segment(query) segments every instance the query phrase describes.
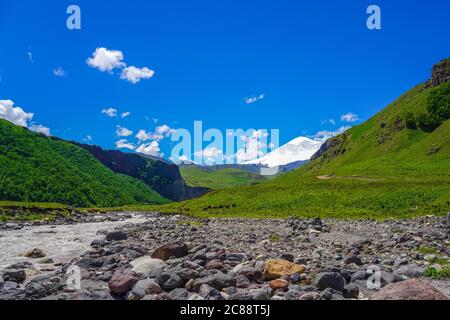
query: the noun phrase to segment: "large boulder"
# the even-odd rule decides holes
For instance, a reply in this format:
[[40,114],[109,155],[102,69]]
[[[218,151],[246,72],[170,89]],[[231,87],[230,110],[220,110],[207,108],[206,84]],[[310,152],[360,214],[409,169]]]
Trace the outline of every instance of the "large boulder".
[[149,276],[150,275],[156,275],[157,272],[161,270],[161,268],[164,263],[164,261],[160,259],[151,258],[150,256],[144,256],[129,262],[132,267],[131,271],[137,276],[140,278],[145,278]]
[[268,280],[276,279],[284,276],[288,276],[297,273],[305,273],[305,266],[293,263],[286,260],[280,259],[271,259],[266,261],[264,273],[264,277]]
[[417,279],[413,279],[400,282],[392,283],[387,285],[371,296],[371,300],[448,300],[448,298],[441,292],[437,289],[431,285],[421,280]]
[[151,257],[156,259],[160,259],[165,261],[172,257],[174,257],[178,258],[186,256],[188,253],[188,248],[186,244],[185,243],[177,242],[173,242],[171,243],[167,243],[157,248],[153,253]]

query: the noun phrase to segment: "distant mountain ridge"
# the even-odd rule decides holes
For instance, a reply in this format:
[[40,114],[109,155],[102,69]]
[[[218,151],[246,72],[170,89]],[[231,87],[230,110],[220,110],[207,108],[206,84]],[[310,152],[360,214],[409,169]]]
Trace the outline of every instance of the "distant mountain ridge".
[[75,144],[61,139],[33,132],[23,127],[15,125],[4,119],[0,119],[0,200],[35,202],[57,202],[82,207],[102,206],[102,207],[123,205],[127,204],[148,203],[153,204],[170,202],[141,181],[125,175],[115,173],[103,165],[86,150]]
[[98,146],[85,144],[78,144],[88,151],[104,165],[114,172],[127,175],[142,181],[154,190],[168,199],[175,201],[180,201],[198,197],[206,193],[210,189],[199,187],[191,187],[186,184],[181,175],[178,166],[162,159],[135,153],[126,153],[116,150],[105,150]]

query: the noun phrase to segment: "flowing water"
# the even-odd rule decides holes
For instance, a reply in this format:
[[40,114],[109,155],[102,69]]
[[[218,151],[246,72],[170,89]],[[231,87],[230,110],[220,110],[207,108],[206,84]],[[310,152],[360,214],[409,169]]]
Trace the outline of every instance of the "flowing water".
[[134,215],[130,218],[118,221],[107,221],[66,225],[42,226],[26,226],[19,230],[0,231],[0,271],[13,263],[24,261],[31,261],[37,270],[50,271],[55,268],[52,264],[48,264],[38,263],[43,259],[34,259],[23,257],[24,253],[35,248],[39,248],[46,253],[46,258],[51,258],[56,263],[63,263],[68,262],[90,249],[90,244],[92,240],[104,237],[96,234],[100,230],[106,230],[110,231],[127,223],[142,223],[149,219],[142,215]]

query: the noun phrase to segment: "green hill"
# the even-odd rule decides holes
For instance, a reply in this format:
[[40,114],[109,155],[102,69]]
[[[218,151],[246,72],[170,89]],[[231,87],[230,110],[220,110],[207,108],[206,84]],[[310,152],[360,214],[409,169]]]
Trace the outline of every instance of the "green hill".
[[160,211],[180,212],[200,216],[246,216],[259,217],[268,216],[285,217],[294,215],[301,216],[346,217],[352,218],[363,217],[407,217],[428,214],[445,214],[450,211],[450,84],[450,61],[448,59],[434,66],[431,80],[412,89],[367,121],[326,142],[308,165],[270,181],[256,185],[215,191],[195,200],[159,207]]
[[181,175],[188,185],[192,187],[205,187],[213,190],[253,184],[265,180],[265,177],[236,168],[225,168],[203,167],[192,165],[181,165],[180,167]]
[[0,200],[35,202],[58,202],[81,207],[98,206],[113,206],[136,203],[165,203],[169,202],[142,182],[127,176],[115,173],[104,166],[86,150],[69,142],[29,131],[25,128],[14,125],[0,118]]

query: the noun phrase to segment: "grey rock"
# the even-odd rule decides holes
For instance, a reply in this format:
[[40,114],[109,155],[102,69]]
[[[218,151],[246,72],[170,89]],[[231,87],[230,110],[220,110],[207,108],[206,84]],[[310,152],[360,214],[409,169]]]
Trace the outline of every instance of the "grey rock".
[[169,297],[173,300],[186,300],[188,297],[188,291],[184,288],[177,288],[169,292]]
[[107,233],[106,237],[106,241],[110,242],[115,241],[119,241],[128,239],[127,238],[127,236],[125,232],[121,231],[114,231]]
[[317,276],[315,284],[319,289],[320,290],[324,290],[328,288],[331,288],[336,290],[342,292],[345,285],[345,280],[340,273],[334,272],[325,272],[323,273],[319,273]]
[[139,280],[133,287],[131,291],[132,293],[140,299],[142,299],[147,293],[146,291],[149,286],[153,283],[154,283],[154,280],[150,279],[142,279],[144,280]]
[[228,287],[235,286],[235,278],[232,276],[223,273],[219,271],[219,272],[202,278],[196,279],[193,284],[193,289],[196,293],[197,292],[202,284],[207,284],[214,288],[218,290],[222,290],[223,288]]
[[3,272],[3,279],[6,281],[15,281],[19,283],[20,283],[24,282],[27,276],[24,270],[10,269],[8,269]]
[[254,300],[270,300],[271,294],[272,296],[272,290],[270,289],[266,289],[263,288],[259,289],[253,289],[249,290],[249,294],[252,298]]
[[181,288],[185,285],[183,280],[178,274],[174,273],[167,272],[163,272],[156,278],[156,282],[165,290],[170,291],[177,288]]
[[358,286],[352,283],[351,283],[347,285],[346,285],[343,290],[343,295],[345,298],[354,299],[358,298],[359,293],[359,289]]

